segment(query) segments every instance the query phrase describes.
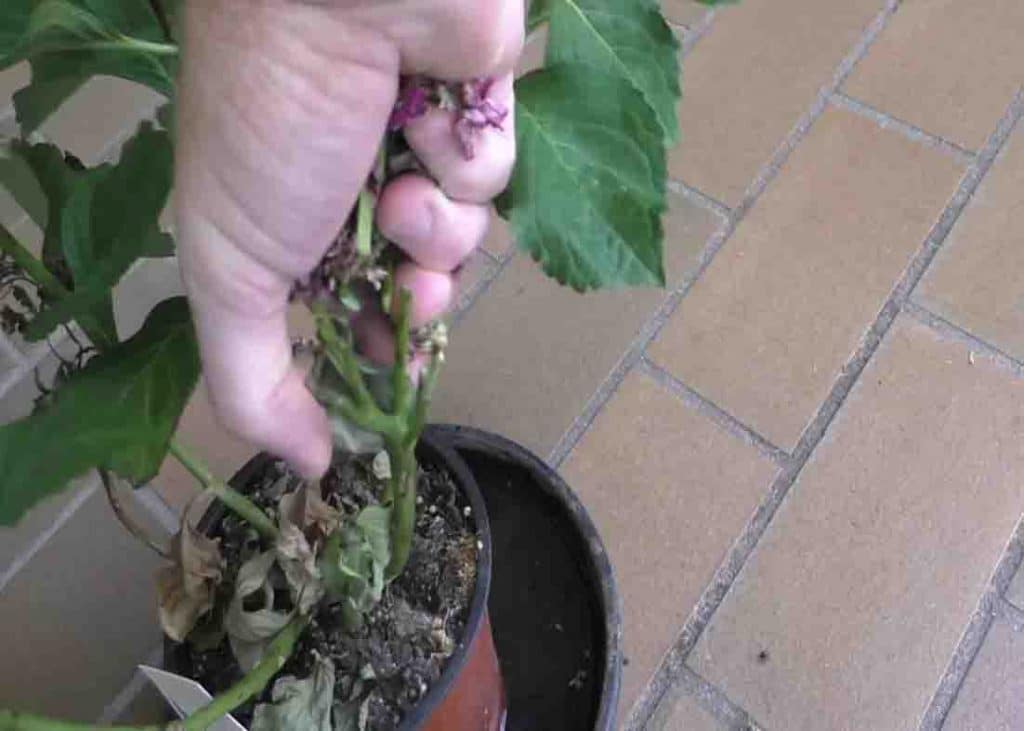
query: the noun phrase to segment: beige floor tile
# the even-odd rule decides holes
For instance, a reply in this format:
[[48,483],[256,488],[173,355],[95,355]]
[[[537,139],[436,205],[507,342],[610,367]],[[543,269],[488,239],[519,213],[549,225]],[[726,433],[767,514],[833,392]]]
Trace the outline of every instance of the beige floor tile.
[[[217,477],[227,481],[257,452],[255,448],[224,429],[217,420],[207,397],[204,382],[201,381],[183,413],[176,435],[181,441],[199,454]],[[172,456],[168,456],[153,483],[154,488],[171,508],[180,513],[199,488],[198,483]]]
[[159,694],[147,683],[121,715],[114,719],[118,724],[145,725],[166,723],[169,719],[169,709],[167,704]]
[[123,134],[130,134],[140,119],[149,115],[164,102],[163,97],[138,84],[110,77],[96,77],[84,85],[48,120],[40,127],[40,132],[56,144],[78,156],[87,164],[94,164],[104,157],[113,142]]
[[845,2],[808,2],[804,0],[748,0],[732,6],[724,6],[718,11],[711,29],[697,44],[682,64],[683,99],[679,108],[682,141],[669,155],[669,174],[730,205],[736,205],[759,170],[813,102],[819,89],[831,79],[833,71],[883,5],[879,0],[849,0]]
[[646,727],[647,731],[720,731],[726,727],[707,712],[693,697],[683,690],[673,689],[668,692],[659,705]]
[[689,294],[651,348],[654,359],[716,403],[785,450],[793,447],[874,318],[956,187],[961,171],[951,158],[877,126],[873,122],[849,112],[832,109],[825,113]]
[[847,93],[925,130],[972,149],[982,147],[1024,79],[1024,47],[1020,42],[1020,33],[1024,25],[1024,5],[1018,0],[989,0],[983,3],[961,2],[957,0],[906,0],[846,84]]
[[591,513],[610,555],[624,604],[624,649],[630,663],[625,668],[620,712],[624,718],[680,630],[710,579],[766,492],[776,468],[770,461],[683,403],[644,374],[631,374],[563,466],[563,475]]
[[920,303],[1018,358],[1024,359],[1024,248],[1021,239],[1021,222],[1024,218],[1024,126],[1018,126],[957,222],[918,289],[915,297]]
[[457,293],[452,308],[452,313],[457,314],[465,311],[477,295],[485,279],[492,275],[498,265],[490,256],[481,251],[477,251],[470,255],[464,263],[463,267],[458,276],[457,283]]
[[769,728],[791,731],[830,729],[915,729],[1024,506],[1024,382],[1002,366],[979,354],[971,364],[963,344],[941,340],[922,324],[899,318],[806,467],[691,655],[693,668]]
[[28,710],[81,721],[93,721],[130,678],[135,666],[161,642],[156,619],[154,573],[160,559],[141,545],[117,523],[101,491],[96,493],[4,590],[0,604],[0,624],[17,631],[5,633],[3,661],[0,665],[0,707]]
[[[549,280],[529,257],[519,253],[455,328],[433,410],[433,419],[476,426],[497,431],[546,456],[621,357],[639,329],[667,295],[662,289],[648,289],[580,295]],[[700,251],[717,224],[715,216],[674,195],[666,222],[666,263],[673,282],[695,267]]]
[[946,731],[1018,731],[1024,721],[1024,627],[1017,627],[1005,619],[996,619],[992,625],[978,654],[975,658],[943,726]]
[[27,62],[23,62],[0,72],[0,117],[4,116],[5,112],[13,103],[12,97],[14,93],[26,85],[30,80],[31,73]]
[[702,19],[709,9],[707,5],[701,4],[692,0],[662,0],[661,4],[664,15],[669,22],[688,27]]

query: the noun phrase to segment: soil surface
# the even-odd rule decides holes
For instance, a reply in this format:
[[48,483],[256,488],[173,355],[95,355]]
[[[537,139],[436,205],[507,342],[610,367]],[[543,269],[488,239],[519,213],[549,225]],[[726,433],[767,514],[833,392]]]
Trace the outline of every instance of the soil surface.
[[[475,584],[478,547],[473,515],[468,504],[446,472],[434,465],[422,465],[419,478],[416,529],[409,563],[403,574],[386,588],[382,601],[366,618],[362,629],[347,632],[342,623],[339,608],[323,602],[300,640],[297,650],[279,674],[307,678],[313,667],[315,653],[332,659],[336,670],[335,701],[344,703],[361,702],[368,731],[391,731],[438,678],[463,633]],[[200,682],[214,695],[230,686],[242,676],[227,639],[218,632],[220,613],[230,602],[234,578],[243,560],[259,549],[259,537],[231,513],[221,516],[207,532],[221,539],[221,549],[227,564],[215,610],[173,654],[175,670]],[[369,459],[349,457],[335,465],[321,483],[325,501],[351,515],[372,501],[376,502],[383,484],[373,474]],[[275,506],[283,493],[300,483],[283,463],[268,463],[268,470],[249,487],[251,497],[263,507]],[[232,715],[244,725],[248,725],[255,702],[268,702],[272,682],[260,698],[243,706]],[[289,601],[285,591],[281,605]]]

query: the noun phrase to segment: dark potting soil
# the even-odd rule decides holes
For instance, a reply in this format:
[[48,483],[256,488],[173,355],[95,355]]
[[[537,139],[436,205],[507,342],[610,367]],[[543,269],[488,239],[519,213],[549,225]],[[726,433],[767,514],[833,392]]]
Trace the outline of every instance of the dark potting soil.
[[[473,514],[449,474],[437,467],[425,464],[418,480],[417,517],[412,549],[406,571],[386,588],[381,602],[372,610],[359,630],[347,631],[343,626],[339,607],[322,604],[280,674],[305,678],[313,671],[314,652],[333,661],[336,674],[335,701],[345,702],[365,697],[367,731],[390,731],[396,728],[404,715],[437,680],[463,632],[476,580],[478,549]],[[202,648],[203,624],[189,642],[177,649],[182,663],[178,671],[202,683],[214,695],[235,683],[242,676],[226,637],[217,637]],[[365,458],[348,458],[334,466],[322,482],[324,500],[351,515],[378,498],[382,485]],[[242,562],[260,548],[254,531],[229,513],[210,532],[221,539],[221,550],[227,564],[214,615],[230,603],[235,576]],[[275,506],[283,493],[299,484],[283,463],[272,463],[252,488],[251,497],[262,507]],[[272,681],[259,698],[239,708],[233,716],[248,727],[256,702],[269,702]],[[209,616],[207,627],[220,627],[220,616]],[[279,601],[288,602],[286,591]]]

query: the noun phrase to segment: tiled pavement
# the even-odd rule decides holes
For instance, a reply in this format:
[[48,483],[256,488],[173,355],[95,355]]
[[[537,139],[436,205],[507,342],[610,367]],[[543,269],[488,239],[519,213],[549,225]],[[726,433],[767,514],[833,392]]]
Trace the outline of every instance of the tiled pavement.
[[[621,713],[623,729],[889,730],[893,729],[1024,729],[1024,527],[1024,121],[1024,4],[1017,0],[752,0],[711,12],[687,0],[664,0],[684,43],[682,145],[670,155],[669,289],[577,296],[550,284],[513,249],[501,225],[467,270],[436,418],[484,426],[515,438],[557,465],[591,510],[612,555],[624,598],[627,664]],[[0,531],[0,622],[9,629],[0,670],[0,703],[57,711],[80,718],[144,715],[152,706],[131,671],[159,642],[152,616],[151,557],[118,531],[90,479],[40,507],[15,529]],[[121,83],[100,82],[44,130],[88,159],[101,159],[153,100]],[[30,403],[32,364],[53,365],[47,349],[0,342],[0,418],[12,418]],[[250,451],[218,430],[201,395],[190,407],[183,429],[224,475],[236,468]],[[124,285],[119,320],[128,328],[157,288],[176,288],[175,274],[149,269]],[[190,492],[185,476],[169,465],[139,508],[168,524],[165,502],[179,508]],[[9,201],[0,200],[0,215],[31,241],[39,235]],[[0,76],[0,92],[19,83],[18,71]],[[0,130],[11,125],[0,104]]]

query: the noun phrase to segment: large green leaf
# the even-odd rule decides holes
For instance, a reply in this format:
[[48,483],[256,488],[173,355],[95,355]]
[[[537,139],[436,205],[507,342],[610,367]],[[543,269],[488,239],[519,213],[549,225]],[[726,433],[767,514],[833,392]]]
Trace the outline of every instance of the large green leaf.
[[678,57],[679,43],[663,17],[657,5],[651,0],[545,0],[548,22],[546,64],[583,63],[608,74],[621,77],[641,91],[658,116],[666,141],[672,144],[678,140],[678,123],[676,108],[680,95]]
[[153,477],[162,462],[181,413],[198,379],[199,357],[188,306],[184,298],[174,298],[158,303],[137,335],[98,356],[61,386],[51,402],[26,418],[0,428],[0,525],[11,525],[35,503],[62,489],[71,479],[97,467],[107,468],[139,484]]
[[0,69],[25,59],[32,64],[32,83],[15,94],[14,99],[19,122],[24,133],[32,131],[91,76],[106,75],[119,77],[146,85],[167,96],[172,97],[177,48],[168,43],[160,22],[149,3],[141,0],[3,0],[13,6],[0,12]]
[[160,231],[158,220],[167,200],[172,183],[173,152],[167,132],[144,124],[135,136],[125,144],[120,160],[115,166],[103,165],[86,170],[68,161],[53,145],[16,143],[13,149],[28,164],[48,202],[43,262],[58,271],[66,267],[72,277],[73,294],[53,303],[35,318],[24,334],[30,340],[45,337],[56,326],[72,319],[93,317],[102,322],[104,328],[113,335],[111,290],[134,262],[142,256],[166,256],[174,251],[169,235]]
[[580,291],[596,288],[664,284],[661,215],[664,209],[665,153],[658,121],[640,93],[621,77],[603,74],[583,66],[562,66],[535,72],[517,81],[516,121],[518,157],[512,180],[498,201],[499,212],[510,220],[519,246],[532,254],[551,277]]

